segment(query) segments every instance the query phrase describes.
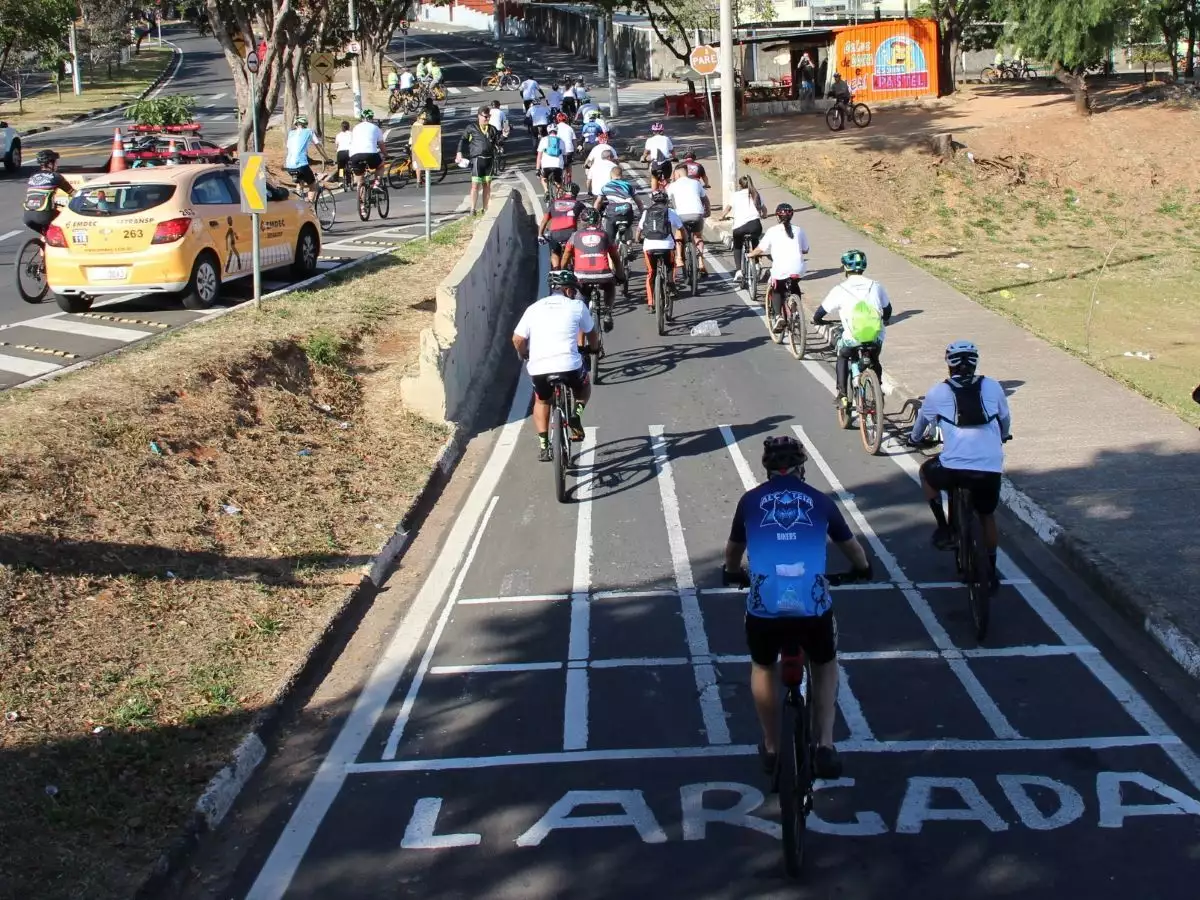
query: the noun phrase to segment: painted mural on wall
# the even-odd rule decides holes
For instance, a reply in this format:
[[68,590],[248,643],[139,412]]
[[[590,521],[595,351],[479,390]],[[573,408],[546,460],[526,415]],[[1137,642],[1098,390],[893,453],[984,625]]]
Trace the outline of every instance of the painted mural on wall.
[[838,69],[858,100],[864,101],[936,96],[938,92],[937,62],[937,27],[933,20],[910,19],[868,23],[864,25],[847,27],[837,34],[835,42],[835,57]]

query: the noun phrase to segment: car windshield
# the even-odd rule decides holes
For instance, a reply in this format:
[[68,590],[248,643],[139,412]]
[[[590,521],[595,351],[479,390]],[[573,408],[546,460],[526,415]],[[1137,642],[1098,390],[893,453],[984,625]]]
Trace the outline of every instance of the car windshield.
[[77,214],[95,217],[120,216],[147,211],[165,203],[172,198],[177,189],[173,184],[146,184],[90,185],[77,191],[70,200],[69,209]]

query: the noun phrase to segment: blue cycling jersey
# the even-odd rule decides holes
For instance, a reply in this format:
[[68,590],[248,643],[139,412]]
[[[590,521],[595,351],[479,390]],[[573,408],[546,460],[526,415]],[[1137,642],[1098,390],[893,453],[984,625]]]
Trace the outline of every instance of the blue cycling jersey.
[[634,197],[635,189],[631,183],[622,179],[614,179],[606,183],[601,189],[601,195],[605,200],[619,201],[629,201]]
[[839,543],[852,539],[852,534],[834,501],[794,475],[774,477],[745,493],[739,502],[730,535],[730,542],[746,545],[751,586],[747,598],[747,614],[764,618],[821,616],[831,608],[832,600],[825,575],[826,557],[826,536]]

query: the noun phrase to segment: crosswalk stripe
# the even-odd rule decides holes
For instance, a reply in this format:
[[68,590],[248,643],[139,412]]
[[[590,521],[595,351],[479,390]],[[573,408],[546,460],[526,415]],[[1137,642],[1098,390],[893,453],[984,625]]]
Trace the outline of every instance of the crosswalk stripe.
[[0,354],[0,371],[6,371],[30,377],[35,377],[59,370],[63,367],[57,364]]
[[223,114],[216,116],[212,117],[212,121],[222,121],[230,119],[232,114]]
[[449,86],[446,91],[451,94],[458,94],[462,93],[461,89],[457,87]]
[[90,324],[67,319],[49,317],[21,323],[27,327],[44,330],[128,343],[150,336],[153,332]]
[[476,86],[470,86],[470,90],[473,92],[479,93],[483,92],[483,88]]

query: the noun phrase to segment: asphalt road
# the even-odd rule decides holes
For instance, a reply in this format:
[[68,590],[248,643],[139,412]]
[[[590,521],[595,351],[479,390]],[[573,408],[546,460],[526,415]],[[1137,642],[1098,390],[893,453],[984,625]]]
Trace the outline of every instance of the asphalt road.
[[[20,217],[25,178],[0,175],[0,390],[47,375],[183,325],[210,317],[251,298],[250,278],[229,284],[219,306],[208,312],[192,312],[161,296],[130,294],[98,301],[89,313],[74,315],[60,312],[52,300],[36,307],[22,302],[15,288],[13,258],[26,233]],[[226,63],[215,38],[201,38],[191,30],[170,29],[163,35],[183,51],[177,72],[160,92],[191,94],[199,99],[197,120],[204,125],[204,137],[222,141],[236,132],[236,99]],[[324,234],[320,270],[331,270],[362,256],[424,235],[424,198],[413,183],[392,194],[390,218],[359,221],[352,194],[335,194],[339,217],[332,231]],[[114,129],[127,123],[119,112],[26,138],[27,178],[37,149],[51,146],[64,156],[64,168],[101,165],[108,156]],[[464,56],[443,66],[452,89],[445,105],[444,152],[451,154],[480,92],[469,90],[491,66],[477,48],[475,57]],[[431,217],[436,226],[463,211],[469,184],[467,174],[453,167],[444,180],[431,188]],[[288,271],[264,272],[264,292],[280,289],[293,282]],[[498,99],[516,113],[521,111],[519,94],[507,92],[488,94],[487,99]],[[409,121],[401,117],[394,119],[392,143],[407,138]],[[448,39],[457,49],[473,49],[466,41]]]
[[[198,873],[205,898],[497,898],[852,897],[859,900],[907,898],[1191,898],[1200,864],[1200,734],[1141,671],[1149,643],[1120,626],[1097,626],[1103,604],[1017,535],[1006,531],[991,633],[982,647],[973,639],[964,589],[955,583],[951,557],[930,549],[931,518],[914,479],[918,460],[900,452],[867,458],[856,434],[836,428],[829,354],[799,363],[769,340],[760,314],[720,273],[678,304],[672,333],[660,338],[640,303],[620,302],[567,505],[555,502],[550,465],[538,463],[524,379],[465,498],[451,516],[428,574],[345,720],[301,743],[321,760],[313,778],[282,789],[304,766],[294,757],[249,786],[241,801],[254,828],[231,827],[229,858]],[[721,588],[718,569],[736,500],[758,480],[762,438],[785,431],[799,433],[809,448],[808,480],[836,497],[873,557],[877,581],[835,593],[843,673],[836,735],[846,764],[844,779],[819,787],[803,885],[783,879],[777,804],[759,771],[740,594]],[[707,319],[720,323],[720,337],[692,336],[689,329]],[[830,269],[837,260],[815,259],[812,269]]]

